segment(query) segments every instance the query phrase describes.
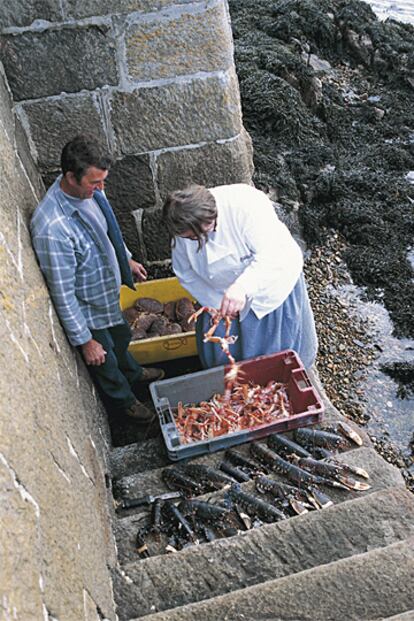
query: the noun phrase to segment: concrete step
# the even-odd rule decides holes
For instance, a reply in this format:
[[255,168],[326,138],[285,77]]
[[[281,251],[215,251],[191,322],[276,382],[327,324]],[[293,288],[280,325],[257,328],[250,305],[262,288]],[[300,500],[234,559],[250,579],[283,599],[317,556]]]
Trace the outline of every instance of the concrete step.
[[[414,607],[414,537],[404,541],[299,572],[294,574],[195,603],[147,616],[145,621],[224,621],[238,621],[242,620],[257,621],[269,620],[276,621],[298,620],[303,621],[360,621],[377,620],[411,611]],[[231,573],[238,571],[238,567],[233,567]]]
[[126,564],[123,569],[124,575],[118,578],[116,592],[121,620],[144,615],[156,610],[163,610],[206,599],[249,586],[298,572],[393,543],[414,536],[414,497],[404,487],[384,490],[342,503],[322,511],[316,511],[245,532],[241,535],[185,549],[179,553],[155,557]]
[[387,617],[386,619],[382,619],[382,621],[414,621],[414,610],[410,610],[408,611],[400,614],[394,615],[391,617]]

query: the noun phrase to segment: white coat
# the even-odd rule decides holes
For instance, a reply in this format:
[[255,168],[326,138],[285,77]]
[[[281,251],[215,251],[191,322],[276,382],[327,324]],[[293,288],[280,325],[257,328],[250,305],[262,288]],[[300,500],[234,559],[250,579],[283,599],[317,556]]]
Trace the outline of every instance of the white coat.
[[216,230],[208,234],[207,242],[198,250],[198,241],[177,237],[175,246],[172,251],[172,265],[175,273],[181,283],[201,305],[220,309],[222,297],[227,288],[236,281],[244,289],[247,302],[239,316],[242,321],[251,308],[259,319],[278,308],[292,291],[301,273],[303,266],[302,252],[287,228],[278,218],[271,202],[264,193],[251,186],[244,184],[233,184],[209,189],[216,201],[217,211]]

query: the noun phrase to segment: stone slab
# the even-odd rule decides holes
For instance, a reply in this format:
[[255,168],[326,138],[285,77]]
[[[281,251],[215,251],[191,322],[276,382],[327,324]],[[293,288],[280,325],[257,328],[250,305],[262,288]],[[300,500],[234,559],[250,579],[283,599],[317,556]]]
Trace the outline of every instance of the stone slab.
[[232,72],[211,77],[191,79],[170,84],[136,89],[132,92],[117,92],[112,95],[111,118],[120,152],[124,154],[135,154],[175,146],[180,146],[219,139],[230,138],[239,134],[241,127],[241,115],[237,80]]
[[[365,492],[337,490],[325,486],[323,490],[329,497],[335,505],[357,498],[361,498],[382,489],[404,486],[403,478],[397,469],[386,462],[372,449],[359,449],[343,454],[345,461],[367,469],[371,476],[369,481],[371,488]],[[146,473],[131,475],[120,479],[114,484],[115,496],[128,498],[139,497],[146,494],[155,494],[168,491],[161,477],[162,469]],[[128,562],[135,558],[135,550],[136,520],[148,518],[148,509],[144,507],[139,507],[123,513],[115,526],[115,534],[117,542],[119,557],[123,563]],[[223,491],[212,492],[199,497],[204,500],[222,501]],[[242,483],[242,488],[251,493],[256,493],[253,482]],[[201,457],[194,461],[198,463],[212,464],[211,457]],[[287,482],[285,478],[272,473],[271,478]],[[245,446],[238,446],[238,450],[245,452]],[[223,458],[223,454],[218,454],[219,459]]]
[[159,468],[167,465],[171,463],[168,459],[164,443],[160,435],[154,438],[150,438],[141,442],[112,449],[110,456],[110,468],[113,479],[118,479],[131,474],[154,468]]
[[[33,500],[25,497],[24,490],[16,481],[12,471],[2,456],[0,463],[0,544],[2,553],[1,574],[2,600],[2,609],[5,619],[12,619],[12,611],[21,618],[29,619],[42,618],[42,595],[39,583],[39,575],[41,571],[41,543],[39,535],[39,515],[38,508]],[[18,549],[18,555],[14,552]]]
[[60,0],[20,0],[18,1],[2,1],[0,8],[0,29],[8,27],[22,27],[31,25],[36,20],[59,21],[62,17]]
[[40,98],[65,92],[72,93],[83,89],[91,90],[104,85],[113,85],[117,83],[117,76],[114,41],[110,35],[108,26],[103,25],[39,31],[9,35],[4,37],[2,59],[15,101]]
[[127,156],[115,162],[110,169],[106,185],[106,192],[117,217],[126,243],[135,258],[140,257],[141,251],[137,231],[137,227],[133,212],[139,208],[145,209],[154,206],[156,199],[150,155],[141,155],[137,156]]
[[401,488],[383,491],[350,501],[323,511],[313,512],[246,532],[239,536],[216,541],[212,544],[204,544],[183,550],[176,555],[159,556],[127,564],[122,568],[127,578],[123,594],[119,594],[118,605],[121,621],[137,615],[143,616],[155,610],[160,611],[211,598],[253,585],[300,572],[304,570],[392,544],[414,536],[414,499],[408,490]]
[[406,541],[324,565],[289,576],[194,604],[147,616],[147,621],[186,621],[202,619],[206,621],[234,621],[244,619],[251,621],[299,619],[303,621],[342,619],[349,621],[357,621],[382,618],[412,609],[414,602],[414,595],[412,587],[414,579],[414,537]]
[[14,130],[14,124],[13,103],[11,93],[8,88],[6,75],[2,66],[0,66],[0,116],[2,124],[9,139],[12,139],[13,134]]
[[15,121],[15,139],[17,151],[23,166],[28,176],[36,194],[39,200],[41,199],[45,192],[45,187],[34,162],[31,156],[26,133],[23,128],[19,119],[16,116]]
[[81,94],[37,102],[29,102],[21,105],[27,118],[30,134],[37,150],[38,157],[37,162],[43,172],[59,169],[61,151],[64,145],[78,133],[93,131],[94,135],[104,144],[106,144],[106,136],[97,102],[94,96],[89,94]]
[[110,169],[105,186],[107,195],[111,202],[111,204],[118,215],[122,213],[130,213],[139,208],[149,208],[154,206],[156,200],[151,162],[149,154],[127,156],[114,162]]
[[153,261],[169,259],[171,257],[170,244],[170,239],[168,231],[164,223],[162,212],[162,209],[152,209],[143,211],[141,222],[142,238],[145,245],[146,255],[149,261]]
[[164,202],[169,192],[181,189],[193,183],[210,187],[227,184],[238,183],[251,183],[253,171],[251,140],[247,132],[242,132],[237,138],[223,142],[211,142],[201,147],[162,152],[157,158],[157,182],[161,198]]
[[193,4],[194,0],[63,0],[65,16],[71,18],[78,19],[86,17],[97,16],[112,14],[128,14],[132,12],[151,12],[164,9],[174,5],[189,4]]
[[[28,224],[38,199],[23,168],[30,158],[25,141],[14,133],[14,123],[0,124],[0,369],[0,506],[2,612],[10,619],[43,619],[47,616],[74,621],[84,618],[84,589],[88,592],[106,618],[115,620],[112,590],[108,566],[115,565],[115,546],[110,528],[109,509],[105,477],[108,430],[104,414],[80,356],[69,346],[55,313],[31,245]],[[0,102],[0,107],[7,104],[7,98]],[[17,144],[21,157],[16,154]]]
[[191,10],[182,10],[164,15],[154,14],[153,18],[141,18],[131,24],[125,34],[126,57],[129,77],[133,80],[152,80],[202,72],[209,72],[227,69],[233,65],[231,33],[224,4],[220,2],[214,6],[191,6]]

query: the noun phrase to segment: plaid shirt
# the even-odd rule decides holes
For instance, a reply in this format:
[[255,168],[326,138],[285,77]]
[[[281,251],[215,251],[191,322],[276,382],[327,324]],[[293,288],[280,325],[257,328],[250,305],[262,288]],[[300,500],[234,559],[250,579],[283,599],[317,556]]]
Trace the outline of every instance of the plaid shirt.
[[83,344],[92,338],[90,328],[100,329],[119,324],[123,322],[119,301],[119,289],[114,272],[102,243],[92,227],[66,199],[60,189],[60,176],[50,188],[34,212],[30,225],[33,245],[58,315],[71,344],[75,346]]

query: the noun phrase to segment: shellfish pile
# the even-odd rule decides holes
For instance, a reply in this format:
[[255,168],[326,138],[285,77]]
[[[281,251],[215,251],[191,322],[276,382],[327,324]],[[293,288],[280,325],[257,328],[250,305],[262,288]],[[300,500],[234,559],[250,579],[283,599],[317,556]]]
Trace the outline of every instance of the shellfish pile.
[[194,330],[195,322],[190,320],[196,309],[192,302],[189,298],[183,297],[176,301],[170,301],[164,304],[156,299],[148,297],[141,297],[137,299],[132,307],[126,309],[123,314],[131,329],[132,333],[132,340],[138,340],[162,336],[177,334]]
[[211,439],[226,434],[246,429],[253,429],[270,423],[281,418],[292,416],[292,410],[284,384],[271,380],[266,386],[250,383],[235,383],[226,394],[215,394],[210,400],[186,406],[179,402],[173,413],[176,426],[180,437],[181,443],[186,444],[193,442]]

